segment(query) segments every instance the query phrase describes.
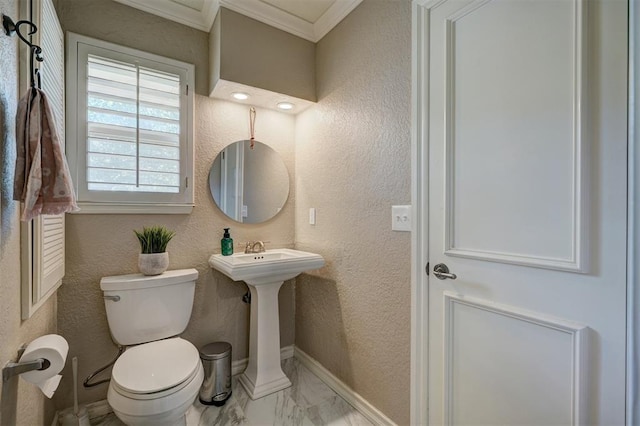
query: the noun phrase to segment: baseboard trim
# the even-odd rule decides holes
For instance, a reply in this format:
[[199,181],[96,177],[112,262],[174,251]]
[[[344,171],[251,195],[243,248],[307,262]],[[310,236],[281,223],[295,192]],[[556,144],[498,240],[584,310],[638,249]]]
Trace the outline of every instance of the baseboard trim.
[[89,415],[89,420],[104,416],[113,412],[113,410],[106,399],[90,403],[85,405]]
[[[232,362],[232,375],[234,376],[244,372],[248,364],[248,358],[243,359]],[[292,358],[294,355],[294,344],[289,346],[283,347],[281,349],[281,359],[282,361],[286,359]]]
[[281,360],[289,359],[290,358],[294,357],[295,352],[295,348],[294,344],[289,346],[283,347],[281,349]]
[[307,368],[341,397],[369,420],[377,425],[381,425],[396,426],[396,424],[384,414],[334,375],[316,360],[297,347],[294,347],[294,355],[299,361],[303,365]]

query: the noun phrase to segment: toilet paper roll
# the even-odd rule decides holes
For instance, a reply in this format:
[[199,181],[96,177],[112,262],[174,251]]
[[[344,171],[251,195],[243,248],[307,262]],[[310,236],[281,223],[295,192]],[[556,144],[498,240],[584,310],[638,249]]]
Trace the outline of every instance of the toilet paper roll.
[[36,370],[20,374],[23,379],[39,387],[48,398],[52,397],[60,382],[62,376],[58,374],[64,367],[69,347],[67,341],[61,336],[54,334],[49,334],[38,338],[29,343],[19,361],[24,362],[33,361],[42,358],[46,359],[50,362],[50,366],[43,370]]

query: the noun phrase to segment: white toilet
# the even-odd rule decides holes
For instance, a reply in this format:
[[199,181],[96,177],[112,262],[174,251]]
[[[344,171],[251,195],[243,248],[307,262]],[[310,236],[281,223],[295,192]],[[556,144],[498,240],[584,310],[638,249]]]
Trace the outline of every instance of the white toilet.
[[115,362],[108,391],[108,401],[118,418],[127,425],[184,425],[186,412],[197,396],[204,377],[204,373],[197,348],[189,342],[177,336],[185,330],[191,315],[198,271],[193,268],[166,272],[156,276],[146,276],[139,274],[106,277],[102,279],[100,285],[103,290],[107,317],[113,340],[118,344],[129,348]]

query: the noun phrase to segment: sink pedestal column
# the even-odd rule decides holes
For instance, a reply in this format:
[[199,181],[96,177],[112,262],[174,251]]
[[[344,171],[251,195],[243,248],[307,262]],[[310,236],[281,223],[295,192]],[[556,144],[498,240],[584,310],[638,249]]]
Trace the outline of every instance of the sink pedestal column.
[[246,370],[240,375],[239,380],[248,393],[251,399],[257,399],[291,386],[291,382],[283,372],[281,366],[279,323],[278,294],[283,281],[255,285],[248,283],[251,295],[250,334],[249,361]]

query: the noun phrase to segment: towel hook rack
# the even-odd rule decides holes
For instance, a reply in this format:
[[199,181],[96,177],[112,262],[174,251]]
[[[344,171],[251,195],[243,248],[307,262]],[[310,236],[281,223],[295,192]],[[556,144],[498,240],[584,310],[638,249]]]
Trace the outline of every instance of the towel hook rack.
[[29,46],[30,52],[31,87],[36,87],[36,83],[35,79],[37,78],[37,87],[41,89],[41,78],[39,69],[35,67],[35,61],[42,62],[44,59],[42,53],[42,48],[39,46],[30,42],[20,30],[21,25],[29,25],[27,36],[31,36],[37,32],[37,27],[33,22],[26,20],[20,20],[14,23],[14,22],[9,16],[2,14],[2,25],[7,36],[12,36],[15,32],[21,40]]

